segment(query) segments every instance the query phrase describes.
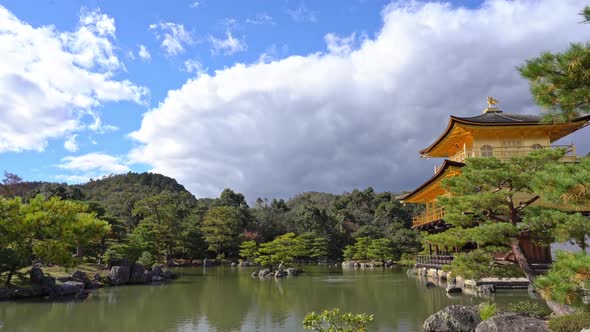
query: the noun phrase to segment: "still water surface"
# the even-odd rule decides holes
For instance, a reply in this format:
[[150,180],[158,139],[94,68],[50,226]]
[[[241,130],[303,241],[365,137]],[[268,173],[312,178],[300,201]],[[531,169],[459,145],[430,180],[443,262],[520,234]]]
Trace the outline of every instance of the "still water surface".
[[[448,296],[442,288],[425,288],[424,281],[408,277],[402,269],[344,270],[338,267],[316,266],[306,266],[307,275],[279,280],[251,278],[249,269],[219,267],[211,268],[179,268],[180,278],[167,285],[159,286],[124,286],[100,289],[92,294],[83,302],[0,302],[0,332],[14,331],[49,332],[65,331],[88,332],[157,332],[164,331],[177,332],[210,331],[303,331],[300,323],[307,312],[337,307],[344,311],[373,313],[376,319],[369,327],[369,331],[420,331],[424,319],[434,312],[450,304],[477,304],[487,299],[468,295]],[[500,305],[528,298],[527,291],[503,291],[495,295],[494,300]]]

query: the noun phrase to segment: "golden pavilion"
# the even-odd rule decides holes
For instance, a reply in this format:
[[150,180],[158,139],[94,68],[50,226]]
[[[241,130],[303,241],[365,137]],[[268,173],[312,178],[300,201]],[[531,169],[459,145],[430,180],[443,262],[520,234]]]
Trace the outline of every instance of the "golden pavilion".
[[555,123],[549,123],[543,122],[540,116],[505,113],[496,106],[497,101],[488,96],[488,107],[479,115],[471,117],[463,117],[451,116],[447,126],[443,133],[429,146],[419,152],[422,158],[445,158],[441,165],[435,167],[434,175],[414,190],[397,198],[403,203],[413,203],[424,204],[425,209],[424,213],[413,218],[412,228],[431,233],[441,231],[449,227],[444,222],[445,210],[437,205],[437,197],[448,194],[440,185],[443,179],[455,176],[460,174],[466,158],[473,157],[496,157],[502,160],[513,156],[526,154],[537,149],[554,148],[565,148],[567,152],[563,159],[564,162],[575,162],[577,159],[575,145],[552,145],[558,140],[590,124],[590,116],[581,117],[571,122]]

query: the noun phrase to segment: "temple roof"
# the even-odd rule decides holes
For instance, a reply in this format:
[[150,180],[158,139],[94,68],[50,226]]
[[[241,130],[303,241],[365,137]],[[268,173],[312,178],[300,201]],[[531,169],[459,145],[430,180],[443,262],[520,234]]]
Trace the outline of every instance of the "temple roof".
[[413,199],[417,198],[418,194],[429,187],[434,183],[444,178],[444,176],[450,168],[460,168],[465,165],[462,163],[449,160],[445,160],[443,163],[433,176],[421,185],[411,192],[395,197],[399,200],[403,202],[419,202]]
[[499,112],[487,112],[480,115],[472,117],[458,117],[452,116],[452,118],[462,121],[477,123],[510,124],[537,124],[541,121],[541,117],[536,115],[511,114],[507,113]]
[[590,121],[590,115],[577,118],[570,122],[554,123],[546,123],[542,121],[542,117],[537,115],[510,114],[497,111],[486,111],[478,116],[468,117],[463,117],[451,116],[447,127],[441,136],[440,136],[428,147],[419,151],[421,155],[440,157],[437,153],[431,153],[435,148],[455,131],[455,135],[461,132],[466,133],[461,129],[474,128],[506,127],[527,126],[536,126],[551,129],[549,135],[551,142],[555,141],[587,125]]

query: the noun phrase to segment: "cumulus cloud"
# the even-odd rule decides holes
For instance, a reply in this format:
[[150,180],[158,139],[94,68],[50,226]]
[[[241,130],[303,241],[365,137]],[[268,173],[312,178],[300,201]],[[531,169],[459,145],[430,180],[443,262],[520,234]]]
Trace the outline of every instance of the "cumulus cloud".
[[354,48],[354,44],[356,39],[356,34],[354,33],[349,36],[345,37],[340,37],[332,33],[327,33],[324,38],[327,46],[328,51],[333,54],[340,55],[346,55],[352,52]]
[[212,45],[212,54],[218,54],[231,55],[238,52],[244,51],[248,48],[244,40],[233,37],[231,31],[227,30],[225,39],[221,38],[217,38],[210,35],[210,41]]
[[149,51],[147,49],[145,45],[138,45],[138,56],[143,60],[149,60],[151,59],[151,55]]
[[82,10],[78,26],[75,31],[59,32],[52,26],[34,27],[20,20],[5,8],[0,5],[0,152],[31,150],[43,151],[49,139],[60,138],[86,128],[86,118],[94,119],[100,116],[95,109],[106,102],[127,100],[140,103],[148,93],[147,89],[126,80],[118,80],[114,78],[116,71],[125,68],[114,52],[115,30],[115,20],[98,10],[92,11]]
[[157,39],[162,41],[161,46],[165,53],[170,56],[179,54],[185,51],[186,46],[194,44],[194,40],[192,34],[185,29],[184,25],[168,22],[159,22],[161,23],[149,25],[149,29],[154,31]]
[[334,40],[327,36],[329,52],[290,57],[268,63],[242,64],[190,79],[180,88],[170,91],[164,101],[144,115],[140,129],[130,135],[141,145],[130,153],[131,160],[152,165],[153,170],[176,178],[198,196],[216,196],[227,185],[243,193],[252,201],[256,196],[277,197],[308,190],[339,192],[370,185],[379,190],[399,191],[414,188],[431,175],[434,161],[420,160],[417,151],[429,145],[444,129],[450,114],[464,116],[480,114],[485,106],[485,97],[491,95],[499,99],[503,110],[514,113],[537,113],[526,84],[514,67],[546,50],[562,51],[571,40],[589,40],[590,31],[578,23],[577,13],[584,6],[584,1],[506,1],[486,1],[480,8],[468,9],[440,3],[393,3],[383,10],[383,26],[376,35],[341,51],[342,41],[329,46]]
[[77,135],[74,134],[69,136],[64,143],[64,148],[68,151],[72,152],[76,152],[79,148],[79,147],[76,140],[77,136]]
[[61,164],[57,165],[60,169],[66,170],[74,174],[60,175],[57,178],[71,182],[84,182],[91,178],[98,178],[105,175],[123,173],[130,171],[129,167],[125,164],[121,157],[118,157],[102,153],[90,153],[86,155],[62,157]]
[[193,59],[189,59],[184,62],[185,71],[191,73],[195,73],[198,75],[205,73],[206,71],[202,64],[198,61]]

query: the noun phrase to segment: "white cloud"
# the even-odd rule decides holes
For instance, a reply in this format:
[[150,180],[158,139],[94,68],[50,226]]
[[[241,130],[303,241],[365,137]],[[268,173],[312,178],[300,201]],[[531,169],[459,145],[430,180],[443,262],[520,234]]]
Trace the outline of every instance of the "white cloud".
[[149,51],[147,49],[145,45],[138,45],[138,56],[143,60],[149,60],[151,59],[151,55]]
[[300,2],[298,6],[294,8],[289,8],[284,11],[290,16],[295,22],[313,22],[311,23],[317,22],[317,18],[315,12],[307,8],[304,2]]
[[246,23],[257,25],[267,24],[274,25],[275,23],[273,17],[265,13],[257,13],[254,18],[248,18],[246,19]]
[[245,41],[235,38],[231,33],[231,31],[227,30],[225,39],[217,38],[210,35],[210,40],[212,44],[213,50],[212,48],[212,53],[217,54],[221,53],[225,55],[231,55],[238,52],[245,51],[247,48]]
[[115,24],[113,19],[97,10],[93,11],[83,10],[76,30],[71,32],[59,32],[54,26],[34,27],[20,20],[5,8],[0,5],[0,152],[31,150],[43,151],[49,139],[60,138],[86,128],[85,119],[100,117],[95,109],[104,103],[114,101],[130,101],[141,103],[147,94],[147,89],[126,80],[116,80],[114,76],[116,70],[124,68],[114,51]]
[[175,177],[197,196],[217,196],[222,189],[228,186],[246,194],[248,198],[285,196],[307,190],[339,192],[369,185],[379,190],[399,191],[414,188],[432,174],[433,161],[418,159],[418,150],[427,146],[442,132],[451,114],[463,116],[480,114],[484,108],[486,96],[492,95],[501,101],[500,108],[512,113],[538,113],[538,108],[533,105],[527,82],[514,70],[516,66],[546,50],[564,50],[570,41],[590,40],[590,30],[578,23],[577,14],[585,4],[583,0],[509,1],[493,0],[474,10],[437,3],[394,3],[383,10],[383,27],[373,38],[360,41],[360,46],[333,53],[317,53],[304,56],[293,56],[268,63],[242,64],[190,79],[180,88],[169,91],[165,100],[144,115],[140,129],[130,135],[141,145],[130,153],[131,160],[152,165],[152,171]]
[[200,5],[200,1],[192,1],[189,6],[191,8],[198,8]]
[[58,175],[54,177],[59,181],[64,181],[71,184],[78,184],[88,182],[92,176],[76,175]]
[[92,177],[96,178],[105,175],[123,173],[130,171],[129,167],[125,164],[121,158],[102,153],[90,153],[85,155],[75,156],[70,156],[62,158],[61,163],[57,166],[60,168],[77,174],[61,175],[64,177],[75,177],[88,179]]
[[356,40],[356,34],[354,33],[346,37],[340,37],[332,33],[329,33],[324,36],[326,42],[328,51],[332,54],[339,55],[346,55],[352,52],[354,48],[354,44]]
[[184,61],[185,71],[191,73],[195,73],[198,75],[200,75],[206,72],[206,71],[202,64],[199,61],[192,59],[191,59]]
[[194,44],[194,40],[192,34],[185,29],[184,25],[168,22],[161,22],[157,24],[152,24],[149,26],[150,30],[154,30],[157,39],[162,40],[161,45],[166,54],[171,56],[179,54],[185,51],[186,46]]
[[72,152],[76,152],[79,148],[79,147],[76,140],[77,136],[77,135],[74,134],[69,136],[64,143],[64,148],[69,151]]

